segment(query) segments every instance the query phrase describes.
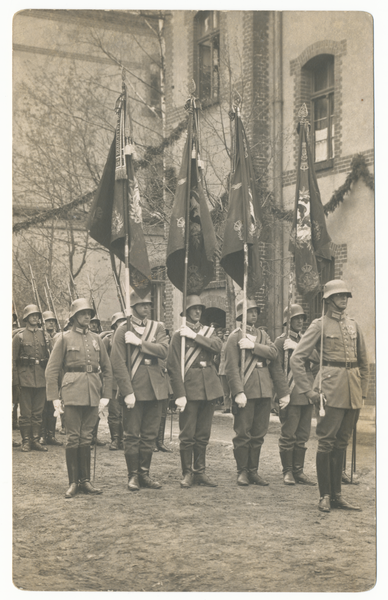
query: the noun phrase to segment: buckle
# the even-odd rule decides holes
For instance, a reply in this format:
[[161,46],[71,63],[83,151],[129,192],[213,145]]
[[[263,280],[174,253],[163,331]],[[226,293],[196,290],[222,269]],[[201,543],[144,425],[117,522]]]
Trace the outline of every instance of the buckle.
[[256,363],[256,367],[258,368],[262,368],[264,367],[264,363],[259,361]]
[[38,365],[40,364],[40,360],[39,359],[35,359],[35,364]]
[[207,366],[207,361],[200,361],[199,364],[201,367],[202,368],[206,368]]
[[143,361],[143,363],[145,366],[149,366],[152,365],[152,359],[147,359],[146,357]]
[[91,373],[93,372],[93,368],[92,365],[87,365],[86,368],[86,372]]

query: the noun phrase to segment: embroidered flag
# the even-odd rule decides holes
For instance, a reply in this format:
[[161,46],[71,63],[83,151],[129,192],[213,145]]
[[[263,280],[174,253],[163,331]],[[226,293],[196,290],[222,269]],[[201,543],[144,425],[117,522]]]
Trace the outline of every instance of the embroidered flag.
[[254,172],[248,142],[240,115],[236,112],[234,117],[235,123],[235,139],[236,147],[234,172],[232,178],[228,213],[225,227],[221,261],[221,265],[229,276],[242,288],[244,271],[244,243],[248,243],[248,284],[247,295],[252,298],[262,285],[262,276],[259,251],[259,239],[262,228],[262,220],[261,209],[256,193]]
[[190,142],[188,134],[186,141],[174,199],[173,209],[171,216],[166,258],[167,274],[174,286],[183,292],[184,280],[186,210],[188,199],[188,181],[189,169],[191,169],[190,178],[189,242],[188,263],[187,294],[199,295],[214,277],[214,265],[213,261],[217,243],[214,229],[202,184],[202,173],[198,166],[198,138],[194,120],[191,114],[193,129],[192,147],[189,147]]
[[142,225],[142,213],[138,183],[134,173],[132,158],[133,146],[128,143],[128,138],[125,131],[126,125],[126,110],[125,90],[118,99],[116,105],[116,111],[118,115],[115,137],[112,143],[100,183],[90,210],[87,227],[91,237],[116,255],[124,263],[125,233],[125,215],[126,195],[128,195],[128,220],[130,277],[132,289],[142,298],[151,291],[151,273]]
[[295,275],[297,289],[303,295],[312,295],[320,290],[320,282],[316,255],[326,259],[330,259],[329,243],[331,239],[327,231],[325,218],[314,167],[308,136],[309,124],[307,120],[307,108],[305,103],[299,112],[301,119],[299,127],[299,148],[296,190],[293,223],[290,234],[289,251],[293,253],[295,258]]

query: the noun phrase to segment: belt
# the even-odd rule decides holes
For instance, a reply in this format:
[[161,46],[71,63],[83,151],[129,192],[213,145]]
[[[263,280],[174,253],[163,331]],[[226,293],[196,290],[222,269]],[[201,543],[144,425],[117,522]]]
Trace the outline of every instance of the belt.
[[328,361],[324,361],[322,362],[323,366],[328,366],[342,368],[350,369],[359,367],[358,366],[358,362],[342,362]]
[[79,372],[98,373],[99,371],[99,367],[94,367],[91,365],[84,365],[82,366],[72,366],[74,367],[66,366],[65,369],[65,373],[68,372]]
[[158,359],[155,357],[151,358],[143,358],[140,364],[140,365],[147,366],[158,365]]
[[256,366],[255,364],[255,368],[262,368],[267,366],[266,361],[257,361]]
[[20,366],[30,366],[32,367],[36,365],[41,365],[39,366],[45,367],[47,364],[48,360],[47,358],[41,359],[36,359],[32,357],[20,357],[18,360],[18,364],[20,364]]
[[209,366],[211,366],[212,363],[207,361],[201,361],[191,366],[191,368],[205,368]]

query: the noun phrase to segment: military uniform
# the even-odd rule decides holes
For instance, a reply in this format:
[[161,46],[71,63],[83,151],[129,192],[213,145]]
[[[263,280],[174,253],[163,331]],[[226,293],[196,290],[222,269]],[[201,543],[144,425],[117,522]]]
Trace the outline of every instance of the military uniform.
[[[41,438],[40,443],[44,444],[62,446],[62,442],[57,441],[55,437],[56,422],[56,418],[54,415],[54,409],[53,402],[49,401],[46,399],[42,415]],[[50,352],[51,352],[58,334],[55,330],[51,332],[48,332],[48,338],[50,345]],[[43,320],[46,321],[51,319],[57,321],[55,315],[50,311],[43,312]]]
[[155,443],[159,427],[162,409],[162,401],[168,398],[168,392],[167,379],[160,362],[166,358],[168,347],[168,340],[163,323],[147,319],[141,320],[132,315],[130,325],[128,330],[141,339],[141,346],[130,345],[131,357],[131,375],[127,366],[127,346],[125,339],[127,324],[120,325],[114,336],[111,357],[113,371],[120,395],[124,398],[133,393],[136,399],[134,407],[129,409],[123,402],[124,453],[127,465],[129,482],[128,487],[132,492],[139,488],[138,481],[140,475],[140,484],[149,487],[155,487],[148,476]]
[[167,361],[167,367],[175,399],[186,397],[187,405],[179,415],[179,428],[180,452],[183,476],[188,475],[189,485],[183,487],[191,486],[190,479],[193,473],[198,482],[204,481],[206,449],[210,438],[212,421],[215,408],[216,400],[223,396],[223,391],[214,361],[214,356],[220,354],[222,342],[212,327],[203,327],[200,322],[194,324],[188,322],[185,324],[197,334],[195,339],[185,338],[185,374],[183,382],[181,370],[181,336],[179,331],[175,332],[172,338]]
[[[318,440],[317,463],[317,472],[321,498],[331,497],[334,507],[347,508],[346,503],[341,504],[341,500],[337,501],[341,494],[341,480],[344,453],[353,430],[357,412],[361,408],[367,393],[369,367],[364,339],[358,324],[344,313],[336,310],[330,305],[323,319],[322,391],[326,399],[325,416],[320,419],[316,429]],[[305,362],[315,348],[320,349],[322,318],[313,321],[291,357],[291,366],[296,384],[301,393],[312,391],[311,378],[305,368]],[[326,298],[330,298],[330,292],[334,289],[333,294],[342,292],[339,279],[326,284]],[[314,390],[318,389],[319,374],[314,381]],[[324,507],[319,509],[328,512],[330,503]],[[345,293],[351,296],[344,286]]]

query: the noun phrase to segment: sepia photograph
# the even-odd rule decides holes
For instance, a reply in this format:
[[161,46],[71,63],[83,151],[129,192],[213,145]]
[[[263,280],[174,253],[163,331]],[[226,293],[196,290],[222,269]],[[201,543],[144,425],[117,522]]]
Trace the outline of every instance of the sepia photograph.
[[5,198],[10,211],[9,272],[12,313],[11,365],[7,363],[12,409],[12,450],[9,454],[9,566],[2,576],[15,597],[27,592],[289,593],[374,593],[377,582],[376,437],[376,260],[375,151],[375,17],[367,8],[328,10],[324,6],[284,9],[221,5],[178,8],[29,8],[7,12],[7,28],[12,49],[11,104],[3,114],[12,128],[11,187]]

